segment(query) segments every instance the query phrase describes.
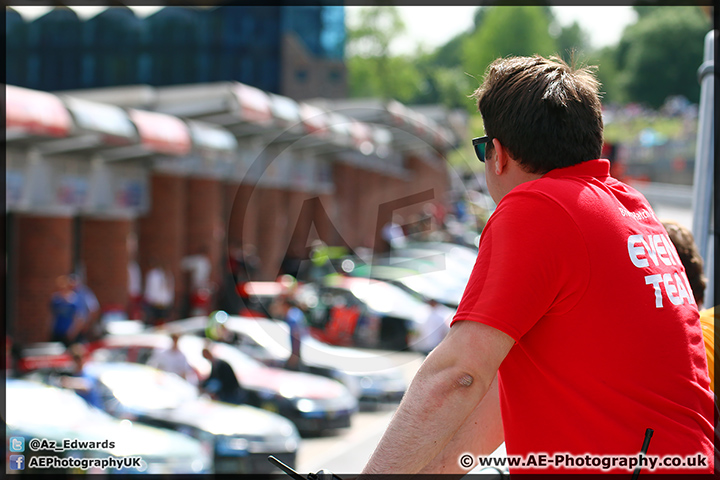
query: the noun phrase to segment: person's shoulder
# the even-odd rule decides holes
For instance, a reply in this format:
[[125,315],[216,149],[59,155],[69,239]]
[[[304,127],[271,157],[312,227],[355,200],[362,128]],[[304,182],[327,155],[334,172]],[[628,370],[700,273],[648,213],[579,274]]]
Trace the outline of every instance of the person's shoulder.
[[700,320],[703,325],[706,325],[711,327],[714,326],[715,314],[715,307],[710,307],[699,312]]
[[288,320],[292,320],[294,322],[301,321],[304,316],[304,315],[301,309],[297,307],[291,307],[288,311]]
[[563,201],[555,196],[552,189],[545,188],[545,183],[537,183],[544,179],[538,179],[518,185],[505,195],[500,201],[493,215],[499,214],[514,215],[520,211],[539,212],[544,211],[552,206],[557,206],[564,208]]
[[216,360],[218,367],[223,369],[232,371],[233,370],[231,364],[225,360],[221,359],[216,359]]

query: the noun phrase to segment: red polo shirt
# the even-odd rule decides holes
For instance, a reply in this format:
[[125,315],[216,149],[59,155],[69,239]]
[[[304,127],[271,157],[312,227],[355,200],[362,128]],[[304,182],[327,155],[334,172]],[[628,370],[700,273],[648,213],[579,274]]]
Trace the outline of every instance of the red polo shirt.
[[[520,184],[502,199],[482,233],[477,261],[454,320],[477,321],[501,330],[516,341],[499,370],[501,407],[508,455],[548,454],[637,455],[643,443],[646,427],[655,430],[647,455],[705,455],[712,467],[713,403],[698,313],[685,273],[674,247],[644,197],[635,190],[609,176],[609,161],[594,160],[552,171],[537,180]],[[541,473],[557,470],[532,468],[511,468],[511,473]],[[654,472],[678,473],[683,471],[707,474],[708,470],[683,470],[671,468]],[[576,472],[599,473],[607,470],[582,468]]]

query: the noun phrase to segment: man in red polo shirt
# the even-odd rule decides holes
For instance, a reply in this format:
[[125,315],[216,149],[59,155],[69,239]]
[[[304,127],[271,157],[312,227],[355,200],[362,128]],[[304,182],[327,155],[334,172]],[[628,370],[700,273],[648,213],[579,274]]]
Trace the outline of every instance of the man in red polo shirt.
[[[697,308],[682,265],[664,229],[641,194],[609,176],[610,162],[599,158],[603,140],[602,114],[597,82],[589,68],[575,70],[560,60],[536,56],[499,59],[489,67],[483,84],[475,93],[487,136],[473,140],[478,157],[484,162],[489,192],[498,206],[483,231],[477,261],[448,336],[426,359],[363,473],[464,473],[505,440],[508,455],[523,460],[510,473],[631,473],[649,427],[653,432],[644,471],[710,473],[713,465],[713,403]],[[472,463],[460,457],[469,453]]]

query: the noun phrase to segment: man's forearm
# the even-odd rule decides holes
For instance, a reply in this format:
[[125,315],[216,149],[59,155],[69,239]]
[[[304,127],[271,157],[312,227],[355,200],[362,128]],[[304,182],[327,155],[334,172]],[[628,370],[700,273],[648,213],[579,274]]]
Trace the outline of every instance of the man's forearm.
[[498,381],[496,376],[491,385],[490,389],[438,456],[429,462],[419,473],[424,474],[456,474],[461,476],[468,473],[469,467],[460,464],[461,455],[468,453],[474,456],[488,456],[496,450],[502,443],[504,439],[504,435],[499,400]]
[[415,377],[381,441],[363,471],[364,474],[417,473],[440,453],[485,395],[497,373],[498,368],[514,344],[514,340],[506,334],[489,326],[469,321],[458,321],[437,348],[428,356]]
[[386,432],[363,472],[367,474],[394,473],[417,473],[442,450],[485,394],[489,385],[481,379],[476,379],[454,366],[443,367],[433,364],[433,352],[428,358],[421,368],[400,405]]

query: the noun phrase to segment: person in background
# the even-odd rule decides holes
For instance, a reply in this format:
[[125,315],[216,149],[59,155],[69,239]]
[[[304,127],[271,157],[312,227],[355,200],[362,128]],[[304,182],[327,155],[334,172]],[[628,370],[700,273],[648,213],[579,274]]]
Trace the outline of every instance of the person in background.
[[[700,309],[704,303],[704,296],[707,280],[703,272],[704,268],[703,261],[690,230],[674,221],[662,221],[664,226],[672,242],[685,269],[695,301]],[[710,377],[710,388],[714,391],[714,307],[700,311],[700,318]]]
[[[245,287],[248,282],[257,281],[262,267],[260,258],[254,245],[250,244],[243,245],[238,242],[234,241],[230,244],[228,252],[230,269],[232,273],[233,288],[234,292],[228,289],[224,294],[223,303],[219,306],[233,314],[237,314],[245,309],[250,308],[251,302]],[[231,280],[226,276],[226,283]]]
[[77,314],[80,318],[82,322],[82,327],[79,335],[78,340],[95,340],[101,335],[99,321],[101,312],[99,303],[93,291],[87,286],[83,280],[83,276],[79,274],[72,274],[67,277],[70,279],[71,286],[77,296],[77,303],[78,307]]
[[158,259],[151,259],[151,268],[146,275],[144,299],[146,303],[148,311],[147,323],[151,325],[160,325],[164,323],[169,319],[174,301],[174,280],[172,275]]
[[289,293],[279,295],[271,307],[271,312],[275,317],[283,319],[289,327],[290,331],[290,338],[291,350],[290,355],[285,365],[286,369],[298,371],[303,370],[303,364],[301,356],[302,339],[306,332],[305,315],[297,305]]
[[142,282],[142,274],[139,266],[136,261],[132,260],[128,262],[128,296],[127,315],[129,320],[138,320],[142,319],[142,305],[143,301]]
[[236,283],[240,288],[244,283],[256,280],[261,268],[261,261],[255,246],[251,244],[242,245],[234,241],[230,246],[229,253],[231,270],[235,278]]
[[147,363],[148,365],[158,369],[176,374],[193,384],[197,384],[198,380],[185,355],[178,346],[180,334],[174,333],[170,335],[172,343],[170,348],[162,350],[157,350],[152,354]]
[[209,314],[205,330],[205,337],[210,340],[217,342],[221,342],[229,344],[238,345],[240,344],[240,338],[237,333],[232,331],[227,328],[226,323],[229,317],[225,311],[221,310],[217,310]]
[[227,264],[229,269],[232,273],[234,277],[236,284],[238,280],[238,275],[243,258],[243,254],[242,247],[241,243],[237,241],[231,241],[228,243],[227,254]]
[[128,288],[127,315],[128,319],[133,320],[141,320],[143,317],[143,300],[142,277],[142,273],[136,259],[137,255],[137,239],[135,234],[129,234],[127,238],[127,248],[129,260],[128,263]]
[[208,393],[214,398],[220,401],[235,404],[241,404],[246,402],[247,398],[247,394],[241,386],[233,369],[230,364],[223,360],[214,356],[211,350],[211,345],[207,344],[203,349],[202,356],[211,363],[211,370],[210,374],[205,380],[201,382],[200,387],[203,391]]
[[79,301],[77,293],[73,290],[71,279],[67,275],[63,275],[56,278],[57,291],[51,297],[49,306],[52,317],[52,323],[53,327],[51,341],[62,342],[66,347],[77,341],[83,326],[83,322],[78,312],[79,308]]
[[96,379],[88,374],[85,368],[86,358],[88,353],[86,347],[81,344],[74,344],[69,347],[68,351],[73,361],[73,370],[70,375],[65,375],[60,378],[60,386],[74,391],[91,405],[102,409],[102,403],[99,391],[95,387],[96,383]]
[[666,230],[670,239],[675,247],[679,257],[685,269],[698,309],[702,308],[704,301],[704,293],[707,283],[707,279],[703,272],[703,260],[696,245],[691,231],[678,223],[673,221],[663,221],[662,223]]
[[181,262],[181,267],[183,271],[189,273],[188,297],[185,303],[187,306],[184,313],[194,316],[197,315],[205,315],[209,314],[210,295],[213,289],[211,279],[211,272],[212,268],[210,260],[207,246],[203,245],[194,254],[184,257]]
[[715,307],[711,307],[700,312],[700,319],[708,364],[710,379],[710,388],[714,393],[714,337]]
[[393,214],[391,221],[387,223],[383,226],[381,231],[382,237],[387,243],[390,249],[397,249],[405,247],[407,241],[401,223],[403,222],[403,218],[397,214]]

